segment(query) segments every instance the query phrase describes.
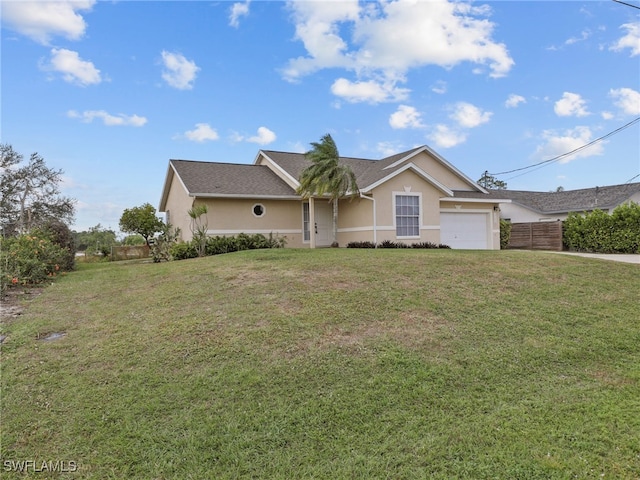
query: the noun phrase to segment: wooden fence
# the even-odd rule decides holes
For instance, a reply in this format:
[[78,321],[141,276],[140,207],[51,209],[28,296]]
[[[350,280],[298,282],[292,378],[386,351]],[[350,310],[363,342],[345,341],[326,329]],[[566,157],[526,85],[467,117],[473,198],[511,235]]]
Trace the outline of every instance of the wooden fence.
[[146,245],[139,245],[135,246],[111,246],[111,261],[145,258],[149,257],[149,247]]
[[508,249],[552,250],[557,251],[563,251],[563,222],[559,221],[553,222],[512,223],[511,233],[508,245]]

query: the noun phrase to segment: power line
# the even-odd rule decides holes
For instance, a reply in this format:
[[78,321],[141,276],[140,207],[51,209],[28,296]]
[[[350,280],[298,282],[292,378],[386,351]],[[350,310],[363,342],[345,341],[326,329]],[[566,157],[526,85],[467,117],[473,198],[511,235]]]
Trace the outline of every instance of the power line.
[[614,2],[622,4],[633,8],[640,9],[640,7],[635,5],[630,4],[619,0],[613,0]]
[[571,155],[577,152],[587,148],[609,137],[614,135],[640,121],[640,116],[630,122],[594,140],[571,151],[529,166],[519,168],[503,172],[495,173],[490,173],[491,176],[496,176],[508,174],[529,169],[550,163]]
[[636,175],[630,179],[625,182],[625,184],[633,183],[631,182],[638,177],[640,177],[640,174],[638,174]]

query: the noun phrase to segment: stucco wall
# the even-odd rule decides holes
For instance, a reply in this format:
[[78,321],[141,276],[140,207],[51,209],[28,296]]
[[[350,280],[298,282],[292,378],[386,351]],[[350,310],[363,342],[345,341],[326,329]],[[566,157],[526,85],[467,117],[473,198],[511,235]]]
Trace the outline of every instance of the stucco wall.
[[412,158],[410,161],[450,189],[455,190],[474,190],[471,186],[439,161],[433,158],[426,152],[421,152],[421,153]]
[[194,198],[188,196],[188,194],[175,174],[172,180],[165,207],[165,212],[168,212],[168,221],[172,226],[180,229],[180,238],[186,241],[191,239],[192,235],[190,229],[190,217],[186,212],[192,208]]
[[[296,248],[309,246],[302,241],[302,202],[293,200],[264,200],[242,199],[201,199],[197,200],[207,205],[208,209],[207,218],[209,236],[233,236],[240,233],[255,234],[259,233],[267,236],[271,234],[286,238],[287,246]],[[253,207],[257,204],[264,206],[264,214],[258,218],[253,212]]]
[[[339,205],[339,242],[342,247],[352,241],[375,241],[379,243],[385,240],[402,241],[408,244],[427,241],[439,243],[439,200],[443,193],[428,183],[421,177],[411,171],[407,170],[386,182],[367,195],[375,200],[376,219],[374,223],[373,216],[373,201],[366,199],[355,200],[351,203],[347,200],[341,201]],[[421,200],[420,207],[421,219],[419,236],[399,239],[396,235],[394,201],[394,194],[419,194]],[[377,231],[374,237],[374,225]]]

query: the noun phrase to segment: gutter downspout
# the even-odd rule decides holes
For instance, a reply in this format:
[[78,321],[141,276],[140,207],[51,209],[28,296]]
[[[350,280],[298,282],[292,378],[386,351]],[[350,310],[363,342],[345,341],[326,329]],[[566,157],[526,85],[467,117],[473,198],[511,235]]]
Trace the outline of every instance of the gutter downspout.
[[373,201],[373,241],[376,245],[377,243],[377,232],[376,211],[376,203],[375,199],[376,198],[364,196],[361,192],[360,197],[361,198]]

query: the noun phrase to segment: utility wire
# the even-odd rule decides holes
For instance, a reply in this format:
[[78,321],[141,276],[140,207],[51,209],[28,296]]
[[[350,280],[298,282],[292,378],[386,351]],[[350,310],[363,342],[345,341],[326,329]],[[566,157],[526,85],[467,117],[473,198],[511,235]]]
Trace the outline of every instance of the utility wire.
[[491,176],[496,176],[508,174],[529,169],[550,163],[561,159],[591,146],[609,137],[614,135],[640,121],[640,116],[630,122],[594,140],[571,151],[543,161],[532,165],[498,173],[490,173]]
[[640,174],[638,174],[636,175],[630,179],[625,182],[625,184],[633,183],[631,182],[638,177],[640,177]]
[[635,5],[630,4],[619,0],[613,0],[614,2],[622,4],[633,8],[640,9],[640,7]]

